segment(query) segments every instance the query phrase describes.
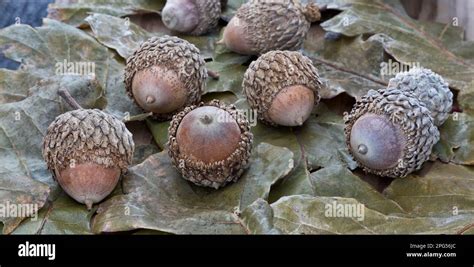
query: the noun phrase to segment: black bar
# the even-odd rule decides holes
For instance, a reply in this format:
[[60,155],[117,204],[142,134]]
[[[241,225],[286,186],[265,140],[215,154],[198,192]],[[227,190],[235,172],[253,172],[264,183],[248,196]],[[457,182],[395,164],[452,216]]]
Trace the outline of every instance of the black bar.
[[[474,238],[470,236],[354,236],[210,236],[180,236],[170,235],[160,236],[100,235],[98,236],[0,236],[0,265],[4,267],[13,264],[30,264],[34,263],[67,265],[68,264],[126,264],[155,263],[159,265],[165,264],[218,265],[229,263],[244,265],[282,264],[292,266],[304,264],[342,264],[346,265],[363,264],[375,264],[382,267],[384,264],[409,265],[415,266],[441,264],[447,266],[474,266]],[[51,261],[44,257],[18,257],[19,244],[25,244],[28,240],[29,244],[56,244],[55,259]],[[427,255],[417,258],[407,257],[407,253],[456,253],[455,257],[447,257],[437,258]],[[449,244],[454,244],[456,248],[447,248]]]

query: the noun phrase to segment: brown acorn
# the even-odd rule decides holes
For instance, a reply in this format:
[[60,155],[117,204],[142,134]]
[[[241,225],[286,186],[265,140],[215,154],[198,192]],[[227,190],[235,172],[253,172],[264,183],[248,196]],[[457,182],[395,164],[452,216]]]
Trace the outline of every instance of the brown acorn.
[[346,141],[349,151],[362,169],[367,172],[394,178],[404,177],[410,173],[420,169],[425,161],[429,159],[433,146],[438,142],[440,135],[429,110],[413,93],[388,87],[390,88],[379,90],[371,90],[357,102],[350,113],[345,114],[345,129]]
[[98,109],[83,109],[64,91],[60,91],[61,95],[71,104],[78,109],[67,112],[58,116],[49,126],[43,141],[43,156],[55,179],[69,196],[91,209],[92,205],[101,201],[112,192],[117,184],[122,173],[126,172],[128,166],[131,162],[134,150],[134,143],[131,134],[120,120]]
[[220,0],[167,0],[165,5],[161,13],[162,20],[165,26],[170,29],[177,32],[193,35],[201,35],[210,31],[216,27],[220,18],[222,5]]
[[319,103],[320,97],[318,92],[321,86],[318,74],[310,59],[295,51],[272,51],[264,54],[251,63],[244,76],[242,85],[244,93],[252,109],[256,109],[260,120],[271,125],[294,126],[300,126],[308,119],[315,105]]
[[310,23],[320,20],[321,15],[319,8],[316,4],[312,3],[303,6],[299,0],[282,0],[278,1],[264,0],[250,0],[239,8],[234,16],[230,21],[224,31],[223,40],[220,42],[225,44],[230,50],[241,54],[254,55],[262,54],[272,50],[296,50],[301,47],[310,27]]
[[172,115],[180,111],[186,106],[198,103],[205,88],[206,84],[205,80],[208,76],[205,66],[205,62],[198,49],[192,44],[178,37],[166,36],[160,37],[152,37],[141,45],[127,60],[127,64],[125,70],[125,83],[128,94],[145,111],[152,112],[155,118],[161,120],[171,119]]
[[175,166],[185,179],[190,181],[197,185],[218,188],[223,186],[232,181],[236,181],[241,176],[248,165],[252,146],[253,136],[250,131],[248,120],[232,105],[223,105],[217,99],[207,104],[201,103],[196,106],[187,107],[181,112],[174,116],[169,127],[169,137],[168,142],[169,154]]

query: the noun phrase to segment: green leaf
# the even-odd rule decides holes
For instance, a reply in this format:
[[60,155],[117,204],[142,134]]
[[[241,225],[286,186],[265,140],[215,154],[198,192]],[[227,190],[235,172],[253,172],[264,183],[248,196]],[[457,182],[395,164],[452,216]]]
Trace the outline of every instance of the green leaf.
[[104,88],[107,101],[106,111],[120,118],[130,115],[141,113],[139,109],[127,95],[123,81],[123,72],[124,66],[114,54],[88,34],[71,26],[53,20],[45,19],[43,27],[33,28],[27,25],[14,25],[0,30],[0,47],[7,47],[4,52],[7,57],[22,63],[23,70],[42,77],[48,77],[56,75],[61,76],[66,75],[70,65],[75,66],[74,71],[79,76],[90,76]]
[[[44,26],[36,28],[23,24],[16,25],[16,24],[0,30],[0,46],[5,48],[4,53],[8,58],[22,63],[22,67],[26,70],[41,74],[45,77],[56,74],[64,74],[63,69],[59,68],[59,64],[66,62],[87,62],[91,61],[97,64],[95,68],[97,71],[96,75],[98,79],[103,78],[101,74],[106,67],[104,64],[110,56],[106,48],[102,46],[92,37],[80,30],[53,20],[45,19]],[[87,47],[87,49],[82,48]]]
[[356,207],[363,204],[352,198],[328,197],[315,197],[307,195],[297,195],[282,198],[271,205],[274,214],[273,223],[274,227],[279,229],[285,234],[416,234],[456,234],[472,222],[473,216],[464,214],[450,217],[424,217],[412,218],[393,215],[387,215],[365,207],[363,210],[363,216],[327,216],[326,211],[331,210],[334,205],[343,205],[340,207]]
[[205,93],[214,92],[231,92],[240,98],[243,98],[242,91],[242,84],[243,76],[247,68],[247,67],[238,64],[232,63],[231,64],[213,61],[205,65],[208,69],[218,73],[220,78],[217,80],[212,79],[208,81],[207,87]]
[[384,194],[390,199],[395,201],[407,212],[415,216],[425,217],[432,216],[445,216],[455,218],[457,214],[470,216],[474,220],[474,172],[472,168],[468,167],[450,164],[444,164],[439,162],[435,162],[431,165],[425,165],[423,171],[418,173],[414,173],[403,179],[395,179],[388,188],[385,189]]
[[378,39],[370,37],[366,41],[361,35],[353,38],[343,36],[337,40],[326,40],[324,37],[324,32],[319,25],[313,25],[310,30],[304,44],[304,54],[311,58],[319,74],[324,85],[320,93],[322,98],[332,98],[344,92],[348,93],[351,97],[359,97],[366,94],[371,89],[378,89],[386,87],[389,77],[381,75],[381,64],[385,62],[383,46]]
[[[49,124],[59,115],[67,111],[66,107],[57,95],[57,90],[66,86],[73,97],[84,107],[100,107],[102,92],[101,87],[92,87],[89,80],[84,78],[63,76],[59,79],[47,79],[30,89],[31,95],[23,100],[0,105],[0,145],[2,149],[0,156],[0,187],[2,192],[0,196],[0,203],[27,204],[37,204],[39,209],[43,206],[50,192],[56,193],[58,186],[53,180],[51,174],[47,168],[42,156],[42,147],[43,137]],[[3,229],[5,233],[11,232],[23,220],[22,216],[15,218],[0,218],[5,225]]]
[[128,15],[150,13],[156,13],[160,11],[164,5],[165,1],[161,0],[148,1],[146,0],[122,0],[114,1],[113,5],[109,1],[99,0],[79,0],[72,3],[54,3],[49,5],[48,10],[48,17],[54,19],[76,26],[84,26],[85,22],[84,19],[91,13],[102,13],[114,16],[120,17]]
[[463,91],[459,93],[458,97],[458,101],[460,105],[463,110],[463,112],[469,113],[470,115],[474,115],[474,79],[470,84],[468,89]]
[[256,126],[251,128],[251,130],[254,135],[254,146],[263,143],[268,143],[277,146],[285,147],[289,149],[293,152],[294,169],[283,179],[273,187],[269,198],[272,202],[282,196],[297,194],[308,193],[312,192],[309,180],[309,172],[307,171],[307,167],[305,159],[301,150],[301,146],[293,129],[289,127],[277,127],[269,126],[259,121],[258,121]]
[[453,113],[448,119],[440,128],[441,139],[435,146],[432,153],[437,156],[442,162],[452,162],[457,164],[474,165],[474,117],[465,113]]
[[[205,93],[214,92],[231,92],[241,99],[245,99],[242,90],[242,82],[244,74],[248,67],[243,65],[251,60],[251,56],[241,55],[233,52],[228,49],[222,44],[218,44],[214,46],[212,57],[213,61],[207,63],[206,68],[219,74],[219,79],[213,79],[209,80]],[[221,41],[223,37],[223,30],[221,30],[218,37]]]
[[83,204],[78,203],[64,193],[63,193],[53,202],[48,202],[38,215],[38,218],[29,218],[16,229],[12,234],[54,234],[52,235],[61,234],[89,234],[91,233],[89,221],[94,212],[95,211],[88,211]]
[[245,209],[241,214],[242,221],[251,234],[281,234],[281,232],[273,226],[273,211],[268,203],[264,199],[259,198]]
[[315,196],[340,197],[356,199],[367,207],[385,214],[396,213],[404,213],[403,209],[395,202],[387,198],[378,192],[371,186],[367,183],[363,181],[344,166],[334,164],[328,167],[323,168],[315,172],[311,173],[311,181]]
[[[117,51],[120,56],[125,59],[129,57],[140,45],[144,41],[154,36],[161,36],[166,34],[171,35],[171,33],[165,32],[149,32],[129,21],[109,15],[101,14],[93,14],[85,19],[91,27],[93,34],[101,44]],[[211,33],[204,36],[192,36],[181,34],[172,34],[188,41],[200,49],[200,53],[205,59],[212,58],[215,45],[218,37],[218,33]],[[159,19],[156,23],[162,23]]]
[[307,120],[298,133],[298,138],[306,154],[308,163],[311,169],[327,166],[340,163],[349,166],[352,170],[357,166],[351,157],[345,143],[344,124],[341,116],[330,110],[324,103],[320,103],[315,111],[315,116],[312,116]]
[[268,199],[268,196],[271,186],[280,179],[288,175],[290,171],[294,168],[293,153],[287,149],[270,145],[262,142],[256,149],[249,171],[243,177],[245,184],[241,192],[239,207],[240,212],[259,198]]
[[168,129],[170,125],[170,121],[160,122],[156,121],[150,118],[146,118],[146,123],[153,136],[154,139],[157,144],[161,149],[165,149],[166,145],[168,141]]
[[266,198],[272,184],[287,174],[293,167],[293,155],[288,149],[272,146],[268,144],[260,144],[253,153],[250,167],[238,181],[219,190],[197,187],[191,184],[182,178],[172,165],[166,151],[151,156],[141,164],[131,168],[123,183],[124,195],[118,195],[105,202],[99,207],[98,214],[94,217],[92,227],[94,232],[105,232],[126,231],[134,229],[149,229],[172,233],[228,234],[233,233],[248,233],[248,230],[237,215],[240,211],[259,198]]
[[[293,159],[295,163],[295,168],[283,179],[277,184],[273,186],[269,198],[271,202],[283,196],[298,194],[308,194],[312,193],[311,185],[309,181],[309,176],[308,167],[306,161],[306,155],[297,137],[298,127],[276,127],[267,125],[259,121],[254,121],[257,117],[252,117],[252,121],[256,122],[256,125],[250,129],[254,136],[254,147],[261,143],[268,143],[277,146],[285,147],[291,150],[294,155]],[[241,99],[235,103],[238,108],[247,111],[251,110],[246,101]],[[249,115],[252,112],[248,112]]]
[[141,43],[145,41],[153,35],[131,22],[123,19],[108,15],[95,13],[84,19],[90,26],[94,35],[100,43],[117,51],[120,56],[125,59],[132,55],[134,51],[138,48]]
[[[252,210],[253,217],[245,218],[255,225],[255,221],[273,222],[272,227],[279,229],[284,233],[326,234],[331,233],[357,234],[380,233],[392,234],[415,233],[425,233],[429,234],[440,233],[469,233],[474,217],[473,203],[474,175],[472,168],[436,162],[426,163],[422,170],[403,179],[395,179],[389,187],[385,190],[383,196],[343,166],[335,164],[317,171],[311,174],[311,180],[315,196],[296,195],[281,198],[271,205],[274,217],[269,216],[272,212],[260,207],[260,214]],[[363,213],[338,216],[327,215],[326,211],[336,205],[341,205],[345,207],[356,207],[363,204]]]
[[19,101],[24,99],[29,95],[28,89],[34,86],[41,78],[41,76],[21,71],[15,71],[4,69],[0,69],[0,104]]
[[[25,216],[34,216],[45,203],[50,192],[49,187],[43,183],[37,181],[25,175],[22,175],[20,171],[17,171],[10,174],[0,174],[0,189],[2,192],[0,195],[0,203],[2,206],[0,214],[0,220],[3,224],[2,234],[7,234],[11,233],[25,218]],[[20,206],[24,213],[16,213]],[[3,136],[0,136],[0,143],[2,143]]]
[[310,181],[310,175],[306,161],[299,158],[293,170],[287,176],[274,186],[273,186],[268,200],[271,203],[275,201],[284,196],[304,194],[313,194],[313,190]]
[[383,45],[385,50],[398,61],[403,63],[418,62],[424,67],[428,68],[441,75],[449,82],[450,86],[462,91],[466,90],[474,75],[474,66],[473,62],[464,59],[456,55],[446,47],[443,41],[443,37],[433,35],[439,31],[438,26],[434,31],[429,28],[425,28],[426,24],[412,19],[403,11],[399,4],[397,5],[380,1],[358,0],[348,0],[349,7],[333,18],[321,24],[324,30],[334,32],[341,33],[347,36],[358,36],[364,34],[372,34],[372,38],[380,41]]
[[195,45],[200,50],[200,54],[205,58],[203,59],[211,59],[214,53],[214,50],[219,37],[218,32],[212,32],[208,34],[201,36],[192,36],[181,34],[174,34],[177,36],[188,41],[189,42]]

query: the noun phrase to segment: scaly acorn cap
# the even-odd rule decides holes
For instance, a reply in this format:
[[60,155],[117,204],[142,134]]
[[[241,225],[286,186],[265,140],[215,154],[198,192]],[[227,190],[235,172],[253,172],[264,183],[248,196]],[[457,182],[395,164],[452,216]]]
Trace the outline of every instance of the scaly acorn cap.
[[217,27],[221,14],[222,7],[221,0],[168,0],[162,12],[162,20],[166,27],[172,30],[193,35],[202,35]]
[[234,16],[229,23],[224,32],[224,43],[232,50],[238,53],[247,54],[262,54],[272,50],[296,50],[301,47],[308,32],[312,22],[320,20],[321,15],[318,6],[313,3],[303,6],[299,0],[286,0],[274,1],[250,0],[239,8]]
[[43,144],[43,156],[47,163],[49,169],[55,171],[67,168],[73,161],[75,164],[88,163],[95,163],[109,168],[118,166],[124,173],[132,161],[134,146],[132,135],[128,130],[123,122],[112,116],[98,109],[80,109],[70,111],[60,115],[49,125]]
[[411,71],[398,73],[394,78],[390,79],[388,87],[396,88],[400,90],[412,92],[417,96],[419,100],[423,102],[430,111],[436,126],[441,126],[449,116],[449,112],[451,111],[453,102],[453,94],[449,89],[448,84],[441,76],[426,68],[413,68],[409,70]]
[[[251,63],[244,75],[243,84],[242,82],[243,91],[246,96],[251,108],[257,110],[258,118],[264,122],[271,125],[279,125],[274,118],[278,116],[290,116],[293,110],[282,111],[278,110],[280,114],[273,114],[269,112],[273,105],[278,94],[287,88],[300,85],[312,91],[313,95],[311,108],[318,104],[320,99],[319,91],[321,84],[318,73],[311,60],[299,52],[293,51],[271,51],[264,54]],[[288,108],[292,107],[298,109],[304,107],[298,103],[289,103]],[[298,125],[301,125],[307,118],[312,110],[309,110],[302,120]],[[292,96],[289,100],[298,99]],[[285,125],[288,126],[296,126],[294,125]],[[306,99],[311,99],[307,96]]]
[[93,204],[99,202],[111,193],[117,184],[122,173],[126,172],[127,168],[131,163],[134,150],[132,135],[121,121],[102,111],[95,109],[78,109],[59,115],[49,126],[43,141],[43,156],[54,178],[67,193],[78,202],[86,204],[87,208],[91,209]]
[[[178,106],[175,110],[162,113],[154,113],[154,117],[159,120],[167,120],[186,106],[198,103],[205,88],[208,75],[205,66],[205,62],[198,49],[192,44],[185,40],[175,37],[166,35],[161,37],[153,37],[143,43],[127,60],[127,64],[125,70],[125,77],[124,81],[128,95],[140,106],[144,105],[144,99],[139,103],[134,95],[132,87],[135,75],[143,70],[148,70],[152,79],[159,79],[165,77],[169,77],[167,81],[160,81],[165,83],[165,87],[178,87],[172,89],[176,91],[177,97],[184,93],[185,99]],[[169,105],[173,100],[173,92],[170,88],[171,92],[167,92],[167,98],[161,105]],[[160,101],[154,97],[146,97],[146,102],[149,102]],[[181,92],[181,86],[184,86],[184,92]],[[153,89],[153,83],[149,87]],[[156,98],[161,97],[158,93]],[[145,83],[148,81],[140,81]]]
[[439,140],[440,134],[434,123],[429,111],[423,103],[412,93],[392,88],[376,90],[371,90],[356,103],[350,113],[344,115],[346,143],[351,154],[364,171],[378,175],[395,178],[404,177],[410,173],[420,169],[425,161],[429,159],[432,148]]
[[169,127],[168,152],[172,162],[185,179],[190,181],[197,185],[218,188],[223,186],[232,181],[236,181],[243,173],[248,166],[251,153],[253,138],[247,118],[232,105],[221,104],[218,100],[214,100],[207,104],[202,103],[188,107],[174,116]]

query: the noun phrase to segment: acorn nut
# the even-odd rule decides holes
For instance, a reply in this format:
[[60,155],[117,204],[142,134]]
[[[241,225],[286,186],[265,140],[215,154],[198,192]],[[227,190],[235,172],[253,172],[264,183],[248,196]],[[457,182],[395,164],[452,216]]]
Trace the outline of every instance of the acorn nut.
[[221,0],[167,0],[165,5],[161,13],[162,20],[165,26],[170,29],[177,32],[193,35],[201,35],[206,33],[215,28],[219,21],[221,13]]
[[321,85],[317,71],[310,59],[295,51],[272,51],[264,54],[251,63],[244,75],[242,87],[251,108],[257,110],[258,118],[264,122],[271,125],[294,126],[300,126],[309,118],[314,106],[318,104],[320,99],[319,92]]
[[248,165],[251,152],[253,137],[250,131],[248,120],[232,105],[225,105],[214,99],[208,104],[202,103],[188,107],[173,117],[169,128],[168,151],[174,165],[186,180],[190,181],[197,185],[218,188],[223,186],[232,181],[236,181],[241,176]]
[[404,177],[410,173],[421,168],[423,163],[429,159],[432,148],[439,140],[440,134],[434,123],[429,111],[423,102],[419,100],[414,93],[391,88],[376,90],[371,90],[356,103],[350,113],[344,115],[346,142],[351,154],[364,171],[378,175],[395,178]]
[[321,14],[318,6],[312,2],[303,7],[299,0],[283,0],[279,1],[263,0],[250,0],[239,8],[234,16],[229,22],[224,31],[222,42],[231,50],[240,54],[253,55],[262,54],[272,50],[296,50],[301,47],[310,27],[310,23],[320,20]]
[[127,64],[125,70],[125,83],[128,94],[142,109],[149,112],[153,112],[154,117],[159,120],[171,119],[172,115],[180,111],[186,106],[198,103],[204,90],[206,85],[205,81],[208,76],[205,66],[205,62],[198,49],[192,44],[180,38],[169,36],[163,36],[161,37],[153,37],[143,43],[127,60]]
[[127,168],[131,163],[134,150],[134,142],[131,134],[120,120],[98,109],[76,109],[60,115],[49,125],[43,141],[43,156],[54,177],[67,194],[77,201],[86,205],[88,209],[92,209],[92,205],[101,201],[112,192],[117,184],[122,173],[126,172]]
[[449,89],[448,84],[441,76],[428,69],[422,68],[413,68],[409,70],[411,71],[398,73],[394,78],[390,79],[388,87],[395,88],[404,91],[408,91],[414,93],[420,101],[422,101],[430,111],[436,126],[441,126],[447,119],[452,108],[453,100],[453,94]]

